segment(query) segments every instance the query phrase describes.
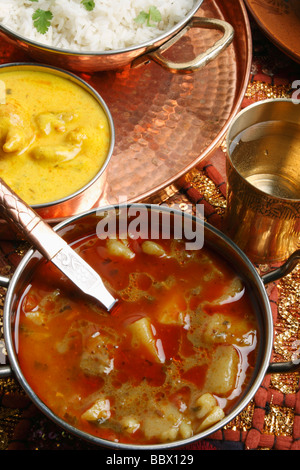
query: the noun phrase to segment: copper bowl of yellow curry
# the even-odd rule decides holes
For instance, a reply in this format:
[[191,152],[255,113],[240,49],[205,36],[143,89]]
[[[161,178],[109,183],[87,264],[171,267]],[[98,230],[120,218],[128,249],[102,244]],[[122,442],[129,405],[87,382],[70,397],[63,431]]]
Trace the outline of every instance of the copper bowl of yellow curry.
[[47,220],[59,220],[92,208],[99,199],[104,189],[106,175],[105,171],[113,151],[114,141],[114,125],[109,109],[100,95],[84,81],[71,73],[49,66],[24,63],[12,63],[0,66],[0,177],[28,204]]

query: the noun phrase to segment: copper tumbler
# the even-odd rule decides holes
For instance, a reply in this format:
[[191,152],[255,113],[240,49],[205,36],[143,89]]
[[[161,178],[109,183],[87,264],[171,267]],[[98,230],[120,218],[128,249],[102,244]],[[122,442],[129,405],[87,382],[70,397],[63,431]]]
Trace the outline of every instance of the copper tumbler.
[[227,179],[227,207],[224,223],[224,229],[227,234],[245,253],[254,263],[263,264],[281,262],[287,259],[290,254],[300,247],[300,105],[288,99],[273,99],[258,102],[246,108],[237,115],[229,128],[227,138],[227,159],[226,163]]

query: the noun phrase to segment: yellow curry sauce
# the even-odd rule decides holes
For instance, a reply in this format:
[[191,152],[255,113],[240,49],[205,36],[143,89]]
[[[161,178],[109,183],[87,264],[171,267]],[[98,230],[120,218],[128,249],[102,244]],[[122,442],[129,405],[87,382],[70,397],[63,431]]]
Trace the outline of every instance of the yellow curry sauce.
[[24,200],[31,205],[47,203],[69,196],[87,184],[98,173],[106,158],[110,143],[110,132],[109,123],[104,111],[92,94],[74,82],[61,76],[41,71],[17,71],[0,72],[0,177]]

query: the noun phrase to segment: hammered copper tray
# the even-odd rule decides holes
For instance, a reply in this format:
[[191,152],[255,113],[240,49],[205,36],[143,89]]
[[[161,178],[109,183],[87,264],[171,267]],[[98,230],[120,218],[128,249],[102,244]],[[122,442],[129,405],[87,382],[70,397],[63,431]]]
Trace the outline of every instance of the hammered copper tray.
[[[115,125],[116,137],[115,147],[108,170],[107,186],[104,195],[97,202],[96,207],[123,201],[137,202],[158,194],[178,179],[208,155],[217,145],[224,135],[232,119],[239,109],[249,79],[251,59],[251,36],[247,13],[241,0],[205,0],[197,15],[207,17],[223,19],[229,22],[235,28],[235,37],[233,43],[216,59],[200,71],[185,75],[172,74],[153,62],[137,68],[128,67],[120,71],[102,72],[79,75],[98,91],[110,108]],[[191,60],[196,54],[212,45],[219,37],[219,32],[205,29],[199,30],[192,29],[166,53],[172,60],[178,61]],[[33,61],[22,53],[7,45],[0,44],[0,61],[4,63],[18,61]]]

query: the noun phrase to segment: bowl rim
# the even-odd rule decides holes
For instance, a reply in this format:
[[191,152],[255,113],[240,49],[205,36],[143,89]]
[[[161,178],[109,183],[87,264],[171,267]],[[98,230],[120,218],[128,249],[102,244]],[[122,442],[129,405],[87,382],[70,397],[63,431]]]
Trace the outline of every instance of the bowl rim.
[[73,82],[86,91],[96,100],[101,107],[107,119],[110,133],[110,141],[105,160],[96,175],[83,186],[69,195],[49,202],[34,204],[29,205],[35,210],[45,208],[53,207],[68,201],[80,195],[96,182],[106,169],[113,153],[115,142],[115,128],[112,116],[108,106],[100,94],[89,84],[83,79],[72,72],[55,66],[41,63],[27,62],[11,62],[9,63],[0,64],[0,78],[1,76],[1,71],[7,68],[7,71],[14,69],[18,70],[43,71],[42,72],[56,75]]

